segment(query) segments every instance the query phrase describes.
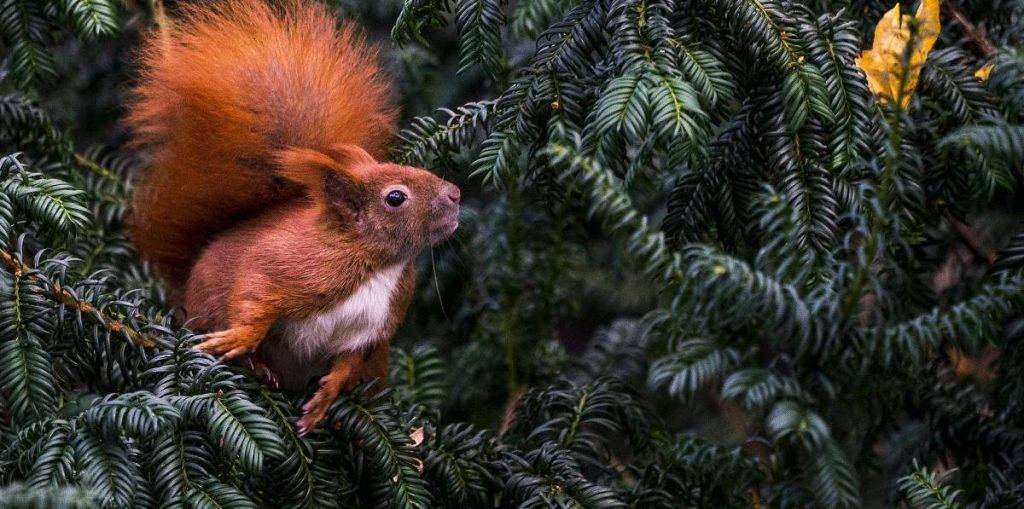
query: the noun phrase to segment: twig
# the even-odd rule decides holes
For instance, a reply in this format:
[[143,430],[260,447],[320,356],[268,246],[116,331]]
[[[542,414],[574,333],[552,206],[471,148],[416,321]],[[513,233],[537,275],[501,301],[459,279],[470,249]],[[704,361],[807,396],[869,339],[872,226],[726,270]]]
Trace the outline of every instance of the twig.
[[969,248],[986,261],[989,267],[993,265],[997,258],[995,251],[987,247],[980,233],[973,227],[960,221],[947,212],[945,216],[950,225]]
[[90,321],[113,333],[121,333],[131,341],[134,345],[146,348],[156,347],[156,343],[153,339],[119,320],[112,318],[86,301],[80,300],[71,292],[60,285],[30,274],[33,269],[5,250],[0,249],[0,259],[9,271],[17,277],[23,277],[44,283],[48,292],[47,296],[56,302],[63,304],[76,310]]
[[984,31],[966,18],[951,2],[947,2],[945,5],[949,13],[957,23],[961,25],[966,36],[975,42],[975,43],[982,51],[985,56],[990,56],[998,50],[987,37]]
[[519,403],[525,392],[522,388],[513,390],[508,399],[505,406],[500,426],[497,435],[499,439],[505,435],[509,430],[515,418]]
[[84,155],[76,152],[74,155],[75,160],[79,166],[83,167],[101,176],[106,179],[113,180],[118,180],[118,177],[111,171]]

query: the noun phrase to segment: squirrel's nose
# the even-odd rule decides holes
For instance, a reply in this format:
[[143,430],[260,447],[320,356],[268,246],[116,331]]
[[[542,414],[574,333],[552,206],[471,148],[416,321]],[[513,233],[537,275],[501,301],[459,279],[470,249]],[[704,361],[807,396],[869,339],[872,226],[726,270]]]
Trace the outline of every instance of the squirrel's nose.
[[446,194],[449,200],[454,204],[460,204],[461,194],[460,189],[454,185],[450,185],[447,190]]

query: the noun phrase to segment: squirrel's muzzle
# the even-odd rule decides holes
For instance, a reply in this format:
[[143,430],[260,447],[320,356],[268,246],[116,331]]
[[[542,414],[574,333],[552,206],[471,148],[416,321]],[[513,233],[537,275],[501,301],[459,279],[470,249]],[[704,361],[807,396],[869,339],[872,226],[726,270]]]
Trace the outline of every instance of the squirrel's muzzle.
[[431,243],[437,243],[451,236],[458,227],[461,197],[461,190],[455,185],[446,181],[442,181],[441,188],[437,194],[432,207],[434,213],[430,230]]

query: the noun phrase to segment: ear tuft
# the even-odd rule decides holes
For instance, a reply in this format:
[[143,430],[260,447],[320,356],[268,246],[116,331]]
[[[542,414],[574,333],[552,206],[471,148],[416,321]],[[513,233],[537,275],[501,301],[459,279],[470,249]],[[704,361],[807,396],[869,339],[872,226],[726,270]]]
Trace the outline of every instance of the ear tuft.
[[378,162],[365,150],[358,145],[350,144],[335,144],[327,152],[336,162],[342,165],[347,166],[358,164],[374,164]]
[[290,148],[277,152],[276,157],[277,166],[276,173],[286,179],[302,186],[312,193],[319,193],[322,189],[322,185],[325,174],[335,171],[336,161],[328,155],[315,150],[304,148]]

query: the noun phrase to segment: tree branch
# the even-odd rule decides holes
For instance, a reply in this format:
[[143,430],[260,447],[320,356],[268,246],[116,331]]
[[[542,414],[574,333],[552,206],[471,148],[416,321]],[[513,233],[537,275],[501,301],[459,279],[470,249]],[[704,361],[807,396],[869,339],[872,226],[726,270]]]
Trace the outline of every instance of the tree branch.
[[985,56],[989,56],[996,52],[997,48],[987,37],[984,30],[978,27],[970,21],[958,10],[954,4],[946,2],[945,6],[952,17],[962,28],[966,36],[972,40],[982,51]]
[[25,264],[8,251],[0,249],[0,260],[9,271],[17,277],[25,277],[41,283],[47,291],[45,295],[55,302],[59,303],[72,308],[79,312],[90,321],[102,327],[111,332],[122,334],[135,345],[145,348],[151,348],[156,346],[156,342],[150,337],[119,320],[113,318],[86,301],[78,299],[72,292],[64,288],[60,284],[32,275],[33,268]]

